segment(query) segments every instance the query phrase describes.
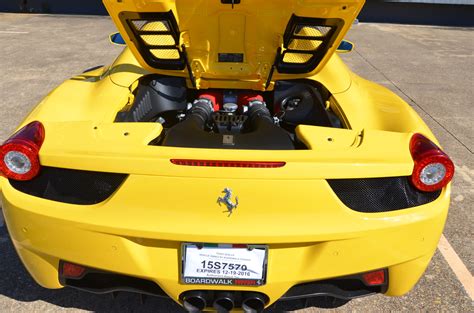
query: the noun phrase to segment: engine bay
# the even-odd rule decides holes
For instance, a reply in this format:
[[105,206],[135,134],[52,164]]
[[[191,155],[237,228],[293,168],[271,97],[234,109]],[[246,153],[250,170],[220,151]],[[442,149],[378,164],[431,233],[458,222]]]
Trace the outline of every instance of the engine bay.
[[133,101],[117,114],[115,122],[149,122],[162,124],[163,132],[150,145],[197,148],[272,150],[285,150],[308,149],[297,137],[295,130],[298,125],[310,125],[343,128],[343,124],[340,119],[331,109],[329,103],[330,93],[314,81],[305,80],[277,81],[273,91],[260,92],[251,90],[218,89],[204,90],[187,89],[185,78],[166,76],[150,75],[142,78],[133,92]]

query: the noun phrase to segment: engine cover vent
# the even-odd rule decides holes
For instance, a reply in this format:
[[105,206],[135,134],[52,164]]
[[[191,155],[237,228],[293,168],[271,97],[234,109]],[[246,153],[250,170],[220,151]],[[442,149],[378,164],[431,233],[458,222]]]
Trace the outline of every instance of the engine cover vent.
[[157,69],[172,70],[183,70],[186,66],[186,60],[184,54],[179,48],[179,40],[180,32],[174,14],[170,11],[168,12],[147,13],[129,12],[122,12],[118,15],[123,24],[128,35],[139,51],[148,65]]
[[328,51],[333,45],[341,30],[345,22],[341,19],[333,18],[327,19],[303,17],[292,15],[284,34],[284,49],[278,58],[276,66],[279,73],[295,74],[300,73],[307,73],[312,71],[322,60]]

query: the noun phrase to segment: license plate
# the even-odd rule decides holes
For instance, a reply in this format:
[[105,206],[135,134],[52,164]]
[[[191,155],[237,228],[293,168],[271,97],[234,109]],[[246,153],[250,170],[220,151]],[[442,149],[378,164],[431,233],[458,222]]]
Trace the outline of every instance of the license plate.
[[268,253],[268,247],[261,245],[230,245],[196,244],[186,243],[182,245],[182,269],[181,282],[185,284],[226,285],[255,286],[265,285]]

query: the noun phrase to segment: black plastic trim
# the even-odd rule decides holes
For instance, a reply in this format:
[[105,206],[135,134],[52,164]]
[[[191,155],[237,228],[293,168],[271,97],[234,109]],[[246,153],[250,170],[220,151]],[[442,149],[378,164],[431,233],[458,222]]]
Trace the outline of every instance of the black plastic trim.
[[[374,286],[367,286],[363,280],[363,273],[323,280],[299,284],[292,287],[269,308],[274,310],[280,307],[285,307],[289,310],[294,310],[312,306],[325,307],[337,307],[352,299],[378,293],[385,293],[388,288],[389,277],[387,269],[383,269],[385,273],[385,279],[382,284]],[[60,260],[59,264],[58,277],[61,285],[97,294],[112,293],[123,291],[155,296],[162,298],[170,299],[161,287],[153,281],[146,279],[107,271],[94,268],[86,267],[84,272],[80,277],[74,278],[65,277],[62,273],[63,264],[67,261]],[[226,290],[233,300],[236,308],[240,308],[245,299],[252,297],[259,297],[263,302],[268,303],[269,299],[267,295],[259,292],[248,291]],[[216,298],[223,290],[187,290],[179,296],[180,302],[189,294],[199,293],[206,299],[207,307],[211,307]]]
[[[291,288],[279,301],[283,301],[296,299],[317,297],[322,296],[330,296],[338,298],[347,300],[365,296],[373,294],[380,292],[380,286],[372,287],[368,287],[352,290],[345,290],[342,288],[343,284],[336,284],[330,281],[324,282],[310,283],[297,285]],[[355,286],[362,283],[356,280],[347,280],[345,284]]]
[[383,177],[381,178],[334,179],[329,179],[327,182],[338,197],[346,206],[355,211],[366,213],[371,213],[386,212],[410,208],[430,203],[436,200],[441,195],[441,190],[433,192],[426,192],[420,191],[413,186],[410,181],[410,177]]
[[170,35],[174,36],[173,32],[171,31],[146,31],[136,30],[137,34],[142,35]]
[[297,35],[293,35],[291,39],[308,40],[317,40],[321,41],[326,37],[322,36],[309,36]]
[[83,71],[83,74],[86,73],[99,69],[104,67],[104,65],[98,65],[87,69]]
[[[328,19],[303,17],[292,15],[285,31],[284,36],[284,47],[286,50],[280,55],[276,67],[279,73],[292,74],[298,74],[311,72],[317,67],[328,51],[333,45],[344,25],[344,20],[334,18]],[[315,51],[302,51],[289,49],[289,45],[293,39],[306,39],[321,40],[322,42]],[[295,29],[302,26],[321,26],[330,27],[330,31],[324,36],[319,36],[315,37],[311,36],[303,36],[295,35]],[[283,61],[286,53],[301,53],[313,55],[306,63],[289,63]]]
[[221,0],[221,3],[224,4],[232,4],[232,6],[236,4],[240,4],[241,2],[241,0]]
[[296,285],[291,288],[277,301],[268,309],[272,312],[280,312],[293,311],[311,307],[333,309],[344,305],[351,300],[355,298],[362,297],[378,293],[383,293],[387,292],[389,279],[387,269],[383,269],[385,273],[385,280],[382,284],[375,286],[367,286],[363,280],[363,273],[329,279],[318,281],[304,283]]
[[[185,56],[179,48],[180,31],[175,16],[171,10],[168,12],[144,13],[138,12],[120,12],[119,17],[128,35],[143,58],[146,63],[153,68],[167,70],[182,70],[186,68]],[[164,21],[168,22],[170,28],[170,32],[153,31],[147,32],[137,30],[133,24],[133,20]],[[151,46],[146,44],[144,40],[139,36],[144,34],[148,34],[152,35],[157,34],[167,34],[172,35],[176,45],[170,46]],[[150,49],[174,49],[178,51],[180,58],[175,60],[173,59],[161,59],[154,56],[150,51]]]
[[59,266],[59,280],[62,285],[89,292],[99,294],[101,294],[122,291],[132,292],[166,298],[170,298],[155,282],[145,279],[101,270],[87,267],[83,275],[82,275],[76,279],[64,277],[61,272],[64,261],[60,261]]
[[383,284],[369,286],[364,282],[362,276],[364,273],[312,282],[299,284],[292,287],[278,300],[283,301],[304,298],[308,298],[324,296],[329,296],[347,300],[365,296],[376,293],[383,293],[387,291],[389,278],[387,269],[384,269],[385,275],[385,280]]
[[104,201],[110,197],[119,187],[129,175],[124,174],[97,172],[68,169],[49,167],[42,167],[38,176],[29,181],[21,181],[9,180],[12,187],[21,192],[37,197],[54,201],[65,203],[83,205],[93,205]]

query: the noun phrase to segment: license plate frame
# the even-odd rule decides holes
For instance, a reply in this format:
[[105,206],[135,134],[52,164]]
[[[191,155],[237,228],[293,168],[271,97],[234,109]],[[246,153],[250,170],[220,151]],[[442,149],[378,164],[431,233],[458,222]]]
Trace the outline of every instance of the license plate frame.
[[[181,243],[181,260],[180,283],[188,285],[214,285],[237,286],[262,286],[266,284],[266,280],[268,265],[268,245],[255,244],[257,245],[247,244],[243,245],[219,244],[183,243]],[[229,254],[234,253],[238,255],[248,257],[254,260],[264,257],[261,261],[261,276],[256,272],[251,270],[239,271],[233,271],[232,274],[221,272],[220,274],[212,273],[207,276],[203,274],[196,276],[186,275],[188,256],[194,257],[198,251],[202,253],[210,251],[209,258],[223,257],[212,253],[218,251],[222,253],[226,252]],[[256,273],[258,277],[240,277],[240,275],[233,275],[237,272],[241,273],[243,272],[251,274]],[[208,258],[208,256],[204,257],[200,255],[198,256],[202,259]],[[193,249],[188,251],[188,247]],[[195,270],[191,266],[191,271]],[[244,261],[235,261],[239,263]],[[233,249],[239,249],[233,251]]]

